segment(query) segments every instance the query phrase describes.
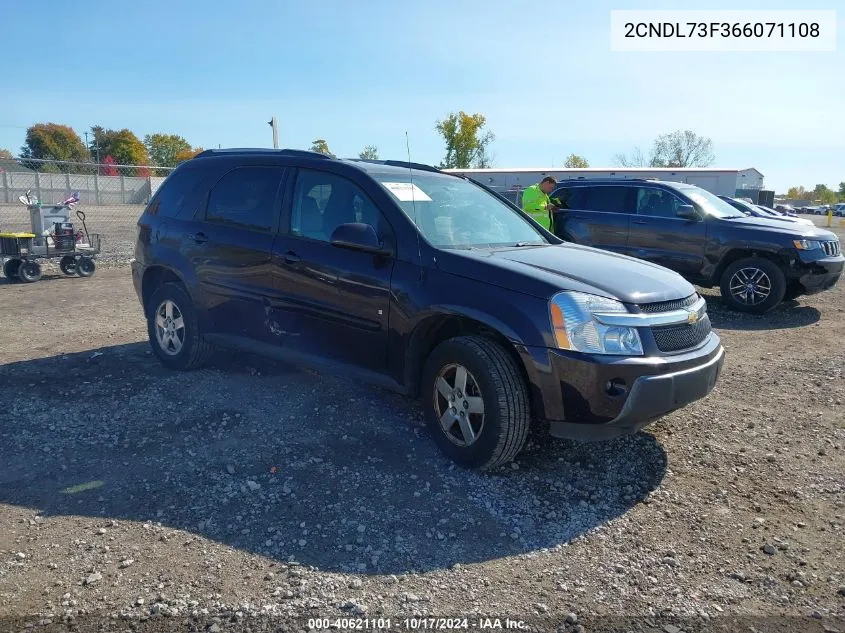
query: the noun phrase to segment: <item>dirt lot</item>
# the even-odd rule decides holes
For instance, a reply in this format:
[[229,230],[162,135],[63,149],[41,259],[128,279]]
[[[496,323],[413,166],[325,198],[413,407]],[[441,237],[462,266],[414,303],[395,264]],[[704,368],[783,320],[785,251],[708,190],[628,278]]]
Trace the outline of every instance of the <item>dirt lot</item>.
[[726,369],[712,396],[670,416],[635,437],[584,446],[537,435],[515,466],[487,476],[461,471],[442,458],[428,439],[416,403],[354,382],[245,357],[222,356],[208,369],[180,375],[162,369],[147,350],[146,331],[126,267],[100,268],[92,279],[48,278],[34,285],[0,285],[0,630],[23,630],[23,621],[101,626],[108,630],[224,630],[288,623],[303,631],[312,617],[390,617],[393,630],[432,628],[432,622],[404,623],[404,616],[467,617],[471,629],[484,617],[522,620],[538,631],[845,630],[845,405],[845,283],[826,293],[787,304],[764,318],[726,313],[713,291],[708,294],[709,311],[727,349]]

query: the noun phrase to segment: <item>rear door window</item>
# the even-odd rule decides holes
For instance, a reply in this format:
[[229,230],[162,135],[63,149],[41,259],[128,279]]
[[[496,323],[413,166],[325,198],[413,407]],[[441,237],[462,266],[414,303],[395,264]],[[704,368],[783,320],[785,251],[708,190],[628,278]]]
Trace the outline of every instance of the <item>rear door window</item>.
[[682,205],[687,204],[677,196],[670,192],[662,189],[654,188],[641,187],[637,189],[636,208],[637,215],[650,217],[671,218],[677,218],[677,212]]
[[589,193],[585,207],[586,210],[613,213],[626,213],[631,212],[627,203],[629,188],[619,186],[607,185],[601,186],[589,187]]
[[170,218],[184,218],[192,216],[196,209],[188,207],[195,201],[194,195],[202,182],[203,176],[202,170],[194,168],[182,168],[169,175],[159,187],[152,200],[147,210],[147,214]]
[[552,193],[550,197],[553,203],[560,202],[558,206],[562,209],[584,209],[584,203],[586,199],[585,194],[588,188],[586,187],[569,187],[559,189]]
[[241,228],[265,232],[274,231],[278,225],[277,193],[285,170],[279,167],[249,166],[236,168],[223,176],[212,189],[209,196],[206,213],[206,221]]

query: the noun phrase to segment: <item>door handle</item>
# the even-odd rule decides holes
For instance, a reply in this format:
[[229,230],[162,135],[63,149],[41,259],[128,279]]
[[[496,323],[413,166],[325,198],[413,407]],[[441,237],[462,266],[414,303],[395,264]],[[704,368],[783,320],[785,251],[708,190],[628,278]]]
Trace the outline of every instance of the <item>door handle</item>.
[[647,224],[647,221],[643,220],[631,220],[632,223],[637,224]]
[[192,240],[196,243],[204,243],[210,241],[207,235],[201,232],[193,234],[189,234],[187,237]]
[[301,257],[292,251],[287,251],[283,256],[284,261],[289,264],[297,263],[297,262],[301,261]]

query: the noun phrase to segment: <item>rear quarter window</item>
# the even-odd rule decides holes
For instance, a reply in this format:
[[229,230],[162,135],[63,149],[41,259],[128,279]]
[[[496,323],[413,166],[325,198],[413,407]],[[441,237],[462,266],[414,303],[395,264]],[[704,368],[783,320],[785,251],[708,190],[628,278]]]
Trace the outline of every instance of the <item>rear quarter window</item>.
[[203,179],[203,174],[200,169],[183,168],[172,173],[161,185],[147,208],[146,213],[150,215],[155,215],[168,218],[186,218],[193,215],[194,209],[190,207],[191,202],[195,199],[194,195],[198,189]]

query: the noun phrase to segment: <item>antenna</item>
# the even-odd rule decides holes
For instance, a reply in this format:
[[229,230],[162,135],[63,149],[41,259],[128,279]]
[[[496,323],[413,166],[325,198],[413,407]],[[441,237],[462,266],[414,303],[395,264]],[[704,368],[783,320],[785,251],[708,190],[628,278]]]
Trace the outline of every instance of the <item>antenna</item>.
[[415,186],[413,180],[413,174],[410,149],[408,132],[406,130],[406,146],[408,157],[408,165],[411,188],[411,193],[412,205],[418,250],[418,257],[421,264],[421,253],[420,232],[421,228],[419,224],[418,224],[415,201]]

